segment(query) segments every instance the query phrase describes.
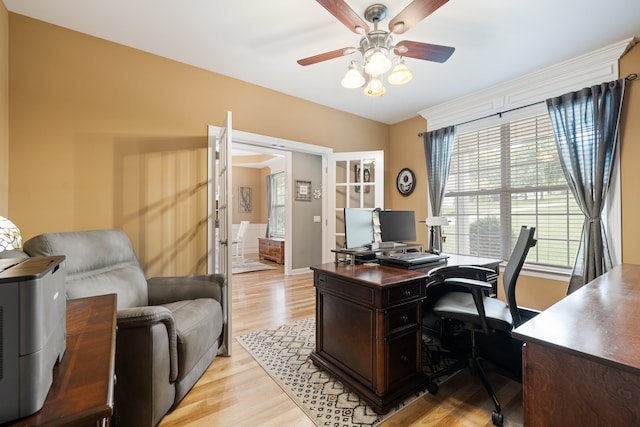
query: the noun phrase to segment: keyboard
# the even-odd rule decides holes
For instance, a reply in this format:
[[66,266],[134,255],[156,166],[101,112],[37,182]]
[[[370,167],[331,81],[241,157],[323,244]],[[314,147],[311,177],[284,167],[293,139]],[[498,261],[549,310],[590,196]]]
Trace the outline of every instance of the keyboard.
[[429,253],[410,252],[406,253],[391,254],[387,255],[389,258],[407,261],[413,261],[413,260],[417,261],[430,260],[438,257],[439,256]]
[[405,268],[417,268],[426,264],[442,262],[448,258],[448,255],[427,253],[423,252],[408,252],[406,253],[394,253],[381,255],[377,255],[380,262],[384,264],[393,265]]

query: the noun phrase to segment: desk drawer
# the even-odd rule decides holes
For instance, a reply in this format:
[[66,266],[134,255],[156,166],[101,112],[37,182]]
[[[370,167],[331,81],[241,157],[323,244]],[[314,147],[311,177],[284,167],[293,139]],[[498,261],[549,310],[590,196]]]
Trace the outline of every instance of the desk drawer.
[[340,279],[335,277],[322,274],[317,274],[314,279],[315,281],[315,285],[319,290],[341,296],[355,302],[362,303],[368,305],[374,304],[375,298],[375,294],[372,289],[352,282]]
[[387,317],[386,334],[389,335],[410,327],[416,327],[419,323],[420,319],[418,319],[420,302],[405,304],[402,307],[395,309],[389,311]]
[[390,305],[404,301],[408,301],[417,297],[421,296],[421,292],[424,287],[422,281],[416,281],[405,285],[388,290],[388,302]]
[[421,370],[418,358],[419,353],[418,346],[420,331],[419,329],[414,329],[388,340],[386,346],[387,367],[388,367],[387,389],[392,389],[413,377],[419,375]]

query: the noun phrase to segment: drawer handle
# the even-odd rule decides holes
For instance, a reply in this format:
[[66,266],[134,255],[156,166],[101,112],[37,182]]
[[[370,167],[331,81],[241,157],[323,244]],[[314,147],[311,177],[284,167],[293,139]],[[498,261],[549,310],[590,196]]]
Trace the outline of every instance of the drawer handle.
[[407,297],[411,296],[412,294],[413,293],[409,290],[404,290],[403,293],[404,296]]
[[408,319],[409,320],[408,316],[404,315],[401,317],[401,321],[404,323],[407,323]]
[[406,355],[401,355],[400,359],[401,359],[402,362],[406,363],[408,359]]

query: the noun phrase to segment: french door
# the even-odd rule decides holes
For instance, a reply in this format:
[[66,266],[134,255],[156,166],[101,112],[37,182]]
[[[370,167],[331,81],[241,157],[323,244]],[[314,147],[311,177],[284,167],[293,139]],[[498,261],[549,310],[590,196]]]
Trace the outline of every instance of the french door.
[[209,162],[208,171],[208,203],[209,207],[208,222],[208,238],[209,242],[208,263],[208,273],[220,273],[225,275],[227,279],[227,288],[223,295],[222,307],[226,323],[225,332],[221,349],[221,354],[225,356],[231,355],[232,299],[232,249],[231,245],[232,215],[231,205],[232,201],[231,148],[232,136],[232,112],[227,112],[223,126],[216,131],[215,127],[209,125],[208,134],[208,158]]
[[328,237],[333,240],[327,245],[327,250],[325,254],[325,261],[333,260],[332,249],[340,249],[344,247],[345,240],[344,217],[344,208],[384,208],[384,151],[366,151],[364,152],[348,152],[332,153],[330,157],[328,175],[330,189],[335,189],[334,194],[328,194]]

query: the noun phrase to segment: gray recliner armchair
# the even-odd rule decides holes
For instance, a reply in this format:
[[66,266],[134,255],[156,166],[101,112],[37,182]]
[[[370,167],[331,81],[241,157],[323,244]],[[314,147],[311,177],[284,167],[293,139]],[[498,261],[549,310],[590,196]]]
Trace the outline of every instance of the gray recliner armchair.
[[116,346],[116,372],[114,424],[122,426],[155,426],[170,409],[177,405],[206,370],[218,353],[226,353],[224,337],[227,332],[226,297],[226,277],[219,274],[173,277],[162,277],[146,280],[128,237],[122,230],[93,230],[87,231],[48,233],[34,237],[25,243],[24,251],[31,256],[65,255],[67,271],[66,288],[67,300],[116,292],[118,304]]

